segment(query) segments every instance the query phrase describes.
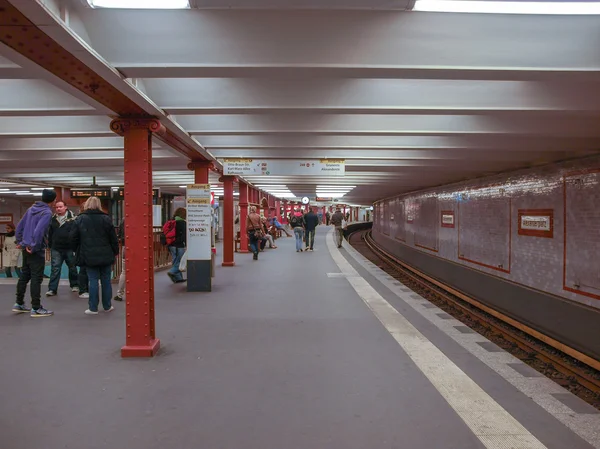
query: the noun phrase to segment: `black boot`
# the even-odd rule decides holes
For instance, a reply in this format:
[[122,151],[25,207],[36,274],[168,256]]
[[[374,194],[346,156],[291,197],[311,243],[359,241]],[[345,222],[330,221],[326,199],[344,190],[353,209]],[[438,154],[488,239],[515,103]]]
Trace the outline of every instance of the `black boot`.
[[253,256],[253,260],[258,260],[258,252],[254,252]]

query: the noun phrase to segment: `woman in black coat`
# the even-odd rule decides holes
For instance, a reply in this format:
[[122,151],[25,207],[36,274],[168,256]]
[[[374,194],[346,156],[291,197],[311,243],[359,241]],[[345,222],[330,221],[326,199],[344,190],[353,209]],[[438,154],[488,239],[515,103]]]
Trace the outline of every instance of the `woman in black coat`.
[[96,197],[91,197],[84,203],[84,210],[76,220],[70,235],[73,247],[76,252],[77,265],[86,267],[89,280],[89,308],[84,312],[89,315],[97,315],[99,302],[99,280],[102,287],[102,304],[105,312],[111,312],[114,308],[111,303],[112,294],[111,277],[111,269],[116,257],[119,253],[118,239],[113,225],[108,215],[101,210],[101,201]]

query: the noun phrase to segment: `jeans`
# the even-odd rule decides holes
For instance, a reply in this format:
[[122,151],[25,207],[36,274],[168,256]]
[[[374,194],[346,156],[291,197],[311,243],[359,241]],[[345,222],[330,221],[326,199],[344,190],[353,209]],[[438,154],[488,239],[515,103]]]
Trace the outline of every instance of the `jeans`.
[[17,284],[16,295],[16,303],[20,305],[24,305],[24,298],[29,281],[31,281],[31,285],[30,289],[32,309],[36,310],[41,307],[41,286],[43,278],[45,263],[45,255],[43,251],[37,253],[31,254],[26,251],[23,251],[23,265],[21,275]]
[[310,247],[310,249],[313,249],[314,245],[315,233],[316,232],[314,228],[313,230],[307,230],[306,233],[306,237],[305,239],[307,248],[308,247]]
[[342,246],[343,239],[344,235],[344,231],[342,227],[340,226],[341,227],[336,226],[335,229],[335,238],[338,248]]
[[105,265],[107,266],[95,267],[87,267],[87,272],[89,279],[89,311],[98,311],[99,299],[99,280],[102,288],[102,303],[104,310],[109,310],[111,306],[112,291],[111,280],[111,265]]
[[117,294],[118,297],[123,298],[125,293],[126,269],[126,264],[124,256],[122,259],[122,270],[119,279]]
[[80,266],[78,278],[79,292],[80,294],[89,292],[89,280],[87,270],[88,269],[84,266]]
[[[5,274],[7,278],[12,278],[12,267],[5,267]],[[21,275],[21,270],[20,268],[15,266],[14,268],[16,273],[17,277],[20,277]]]
[[178,248],[173,246],[169,246],[169,250],[172,257],[173,263],[172,261],[173,266],[169,271],[169,273],[173,274],[176,281],[183,280],[183,275],[179,268],[180,262],[182,257],[185,252],[186,248]]
[[304,230],[302,227],[294,227],[293,230],[295,235],[296,243],[296,250],[298,251],[302,250],[303,246]]
[[77,270],[75,266],[75,257],[73,252],[69,250],[57,250],[51,249],[51,275],[49,283],[49,291],[57,292],[58,288],[62,266],[62,264],[66,262],[68,269],[69,280],[71,288],[78,287],[78,277]]
[[265,236],[266,241],[269,245],[269,248],[273,248],[274,244],[273,236],[269,234],[268,234],[266,235]]
[[257,255],[259,251],[259,239],[257,239],[254,235],[254,231],[250,231],[252,232],[248,232],[249,245],[253,254]]

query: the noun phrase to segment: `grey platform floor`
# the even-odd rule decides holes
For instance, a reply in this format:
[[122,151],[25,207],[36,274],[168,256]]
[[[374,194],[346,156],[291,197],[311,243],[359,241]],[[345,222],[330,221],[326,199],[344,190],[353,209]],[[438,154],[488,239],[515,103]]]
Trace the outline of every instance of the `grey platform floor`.
[[[222,448],[227,449],[388,449],[465,449],[485,447],[404,352],[343,276],[326,276],[340,271],[325,245],[326,228],[320,228],[314,253],[295,253],[293,237],[278,239],[279,249],[264,251],[255,263],[249,255],[236,254],[236,267],[218,267],[212,293],[189,294],[183,285],[172,285],[164,272],[156,274],[157,334],[163,345],[155,359],[121,359],[119,350],[124,341],[124,304],[116,303],[116,312],[92,317],[83,315],[87,303],[62,287],[59,296],[42,301],[57,314],[51,318],[34,320],[24,315],[12,315],[9,310],[14,300],[14,285],[0,285],[0,297],[4,312],[0,312],[0,449],[90,449],[103,448],[152,449]],[[469,366],[491,396],[508,398],[521,413],[509,411],[548,448],[592,448],[486,367],[435,335],[431,340]]]

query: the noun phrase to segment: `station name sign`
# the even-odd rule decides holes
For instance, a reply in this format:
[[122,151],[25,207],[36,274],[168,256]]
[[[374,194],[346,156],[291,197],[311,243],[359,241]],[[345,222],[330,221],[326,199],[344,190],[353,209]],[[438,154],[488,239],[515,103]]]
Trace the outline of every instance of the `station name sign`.
[[527,236],[553,238],[554,223],[553,219],[554,211],[551,209],[536,209],[522,210],[518,210],[518,235]]
[[317,176],[321,175],[332,176],[345,176],[345,159],[288,159],[272,160],[256,159],[228,158],[222,160],[224,175],[256,175],[267,176],[298,175]]

